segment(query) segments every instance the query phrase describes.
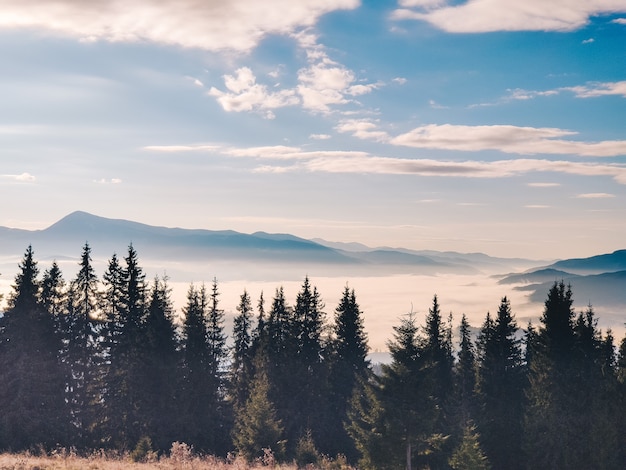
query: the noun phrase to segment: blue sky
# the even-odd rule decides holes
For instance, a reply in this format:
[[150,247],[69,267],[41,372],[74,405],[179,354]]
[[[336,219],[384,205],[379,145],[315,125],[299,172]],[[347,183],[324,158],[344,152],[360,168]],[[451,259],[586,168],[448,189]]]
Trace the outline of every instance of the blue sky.
[[292,233],[303,237],[420,249],[451,250],[541,259],[586,256],[626,248],[626,6],[625,0],[471,0],[466,2],[430,0],[371,1],[346,0],[116,1],[0,1],[0,195],[3,201],[0,225],[32,229],[44,228],[74,210],[164,226]]

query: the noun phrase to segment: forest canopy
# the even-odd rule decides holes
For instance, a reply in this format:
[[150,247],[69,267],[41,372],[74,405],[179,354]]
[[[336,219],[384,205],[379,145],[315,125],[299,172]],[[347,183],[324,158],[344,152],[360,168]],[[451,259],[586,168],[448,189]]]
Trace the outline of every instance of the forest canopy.
[[41,274],[31,246],[26,249],[0,324],[0,450],[14,451],[65,446],[85,451],[99,449],[168,451],[174,442],[184,442],[203,452],[223,456],[233,451],[251,462],[270,450],[280,460],[314,465],[323,456],[340,456],[362,468],[371,468],[618,469],[626,459],[626,337],[617,348],[611,331],[600,332],[593,308],[574,312],[572,288],[557,280],[547,294],[539,324],[518,325],[509,298],[501,298],[496,314],[487,313],[476,336],[463,314],[455,327],[452,315],[444,319],[436,294],[422,325],[411,312],[400,318],[388,343],[392,361],[375,368],[369,361],[367,335],[355,291],[346,286],[334,311],[329,315],[317,287],[306,276],[292,306],[280,286],[271,297],[254,299],[243,289],[231,332],[225,331],[218,279],[207,286],[190,284],[182,311],[175,313],[167,278],[147,280],[132,244],[122,259],[113,254],[101,276],[94,271],[89,244],[84,244],[76,276],[66,281],[56,261]]

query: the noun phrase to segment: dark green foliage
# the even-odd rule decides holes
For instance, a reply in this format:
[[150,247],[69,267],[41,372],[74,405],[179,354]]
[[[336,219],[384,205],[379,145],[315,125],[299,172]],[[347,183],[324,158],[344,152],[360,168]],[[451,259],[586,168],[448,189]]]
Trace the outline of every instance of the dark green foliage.
[[253,311],[249,294],[244,290],[237,307],[238,315],[235,317],[233,325],[233,338],[232,361],[230,375],[230,396],[234,407],[243,406],[247,400],[248,396],[248,386],[251,380],[253,371],[252,366],[253,355],[252,338],[252,317]]
[[0,397],[0,448],[6,450],[23,450],[39,444],[47,448],[68,441],[69,412],[64,399],[65,374],[59,360],[61,343],[56,333],[54,318],[39,302],[38,268],[30,246],[20,264],[8,310],[0,320]]
[[488,458],[481,449],[479,437],[475,427],[468,424],[464,430],[462,439],[459,445],[454,451],[449,461],[450,467],[454,470],[489,470],[491,467]]
[[92,428],[97,419],[100,405],[99,375],[105,360],[102,354],[99,331],[103,328],[102,321],[97,318],[99,298],[97,277],[92,265],[89,244],[84,244],[79,271],[70,286],[66,311],[61,319],[64,348],[62,357],[68,371],[67,390],[67,399],[72,415],[72,423],[79,437],[80,447],[93,444]]
[[365,469],[387,469],[402,468],[404,461],[398,461],[397,446],[389,446],[385,408],[382,400],[380,388],[376,382],[360,379],[355,387],[347,412],[348,418],[346,428],[360,456],[359,467]]
[[523,465],[521,446],[523,414],[523,391],[524,381],[520,341],[517,337],[518,328],[512,313],[509,300],[505,296],[501,301],[495,320],[488,315],[481,330],[478,343],[477,392],[479,411],[476,418],[481,434],[481,442],[495,468],[515,469]]
[[143,346],[141,350],[143,368],[142,373],[142,383],[141,412],[145,424],[143,430],[146,436],[152,436],[152,443],[158,450],[167,450],[177,438],[180,425],[179,409],[180,405],[180,378],[178,340],[173,321],[174,312],[170,297],[170,290],[167,283],[167,278],[161,280],[155,277],[149,296],[147,315],[145,319]]
[[459,329],[460,337],[458,359],[455,366],[455,385],[458,421],[459,424],[463,430],[475,415],[476,398],[475,396],[476,374],[476,351],[470,335],[470,328],[465,315],[463,313]]
[[320,452],[317,449],[310,430],[307,430],[303,436],[298,440],[295,451],[295,459],[299,468],[310,466],[317,466],[321,458]]
[[323,465],[327,455],[344,454],[363,469],[430,468],[551,468],[620,469],[626,457],[626,339],[622,340],[617,357],[612,332],[601,333],[592,306],[575,315],[571,290],[561,282],[550,288],[539,328],[528,325],[523,344],[507,297],[503,298],[495,318],[488,314],[475,345],[466,318],[461,319],[458,351],[453,355],[451,321],[444,323],[436,295],[422,327],[411,313],[400,321],[388,346],[393,359],[375,377],[367,360],[367,338],[354,292],[345,287],[331,326],[326,324],[320,294],[306,277],[293,307],[288,305],[282,288],[278,289],[267,314],[262,293],[254,329],[250,296],[243,291],[233,326],[233,348],[227,349],[216,279],[210,289],[190,287],[178,332],[166,278],[148,286],[132,244],[122,266],[114,254],[100,283],[92,267],[89,244],[85,244],[76,277],[66,284],[58,264],[54,261],[38,281],[39,271],[30,246],[20,264],[6,312],[0,316],[0,449],[17,450],[65,445],[84,449],[106,447],[129,451],[136,461],[151,459],[175,441],[185,442],[204,452],[224,455],[234,447],[249,460],[262,457],[268,448],[281,460],[296,461],[300,466]]
[[260,363],[256,366],[257,371],[250,385],[250,393],[245,405],[236,409],[233,433],[233,442],[237,451],[249,461],[262,456],[264,449],[270,449],[279,458],[284,455],[285,447],[285,442],[283,438],[283,427],[277,416],[274,405],[270,399],[270,386],[264,365]]
[[150,438],[146,436],[142,436],[137,443],[135,447],[130,454],[131,460],[135,462],[140,462],[144,461],[154,452],[152,448],[152,442]]
[[619,458],[623,443],[618,416],[623,416],[623,404],[616,393],[616,381],[612,357],[612,347],[601,340],[591,307],[574,319],[571,290],[562,283],[555,283],[549,293],[541,320],[542,326],[537,335],[536,349],[533,353],[529,373],[528,399],[524,435],[529,466],[559,469],[574,468],[602,469],[619,468],[620,462]]
[[358,384],[370,377],[371,371],[367,355],[368,351],[367,338],[360,309],[356,299],[355,292],[346,286],[341,299],[335,311],[334,338],[331,344],[330,365],[330,398],[328,402],[330,428],[327,433],[330,435],[328,452],[332,455],[342,453],[351,460],[357,460],[357,451],[345,427],[349,420],[348,411],[353,394]]

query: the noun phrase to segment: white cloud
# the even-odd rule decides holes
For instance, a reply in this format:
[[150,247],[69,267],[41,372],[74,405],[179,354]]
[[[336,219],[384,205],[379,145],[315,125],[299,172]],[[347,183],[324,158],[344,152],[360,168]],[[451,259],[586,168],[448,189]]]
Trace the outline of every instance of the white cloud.
[[558,187],[562,185],[560,183],[548,182],[530,182],[532,183],[527,183],[527,186],[532,187],[543,188]]
[[19,182],[33,182],[37,179],[32,175],[30,173],[24,172],[25,173],[17,174],[9,174],[1,175],[2,178],[12,180]]
[[620,81],[616,82],[588,82],[584,85],[569,87],[562,87],[554,89],[541,91],[520,89],[520,88],[506,90],[510,93],[497,102],[472,105],[469,108],[481,106],[493,106],[516,100],[530,100],[539,97],[553,96],[558,95],[563,92],[571,92],[578,98],[591,98],[612,95],[626,97],[626,81]]
[[416,128],[404,134],[395,137],[389,141],[391,144],[416,148],[438,149],[468,151],[497,150],[502,152],[528,155],[535,154],[567,154],[596,157],[606,157],[626,155],[626,140],[591,142],[565,140],[560,138],[574,135],[578,132],[554,128],[538,128],[503,125],[470,126],[445,124],[441,125],[432,124]]
[[329,60],[323,60],[299,71],[298,76],[299,83],[297,90],[302,99],[302,104],[304,108],[314,111],[326,113],[330,111],[329,105],[347,104],[348,100],[345,95],[355,79],[354,74],[349,70]]
[[574,93],[577,98],[589,98],[612,95],[618,95],[626,98],[626,81],[620,81],[618,82],[588,82],[585,86],[565,87],[562,90],[570,91]]
[[371,120],[365,119],[348,119],[340,122],[335,128],[339,133],[349,133],[358,138],[366,140],[372,140],[382,142],[388,141],[390,137],[386,132],[377,130],[377,124]]
[[118,178],[114,178],[108,179],[103,178],[99,180],[94,180],[94,183],[101,184],[121,184],[122,182],[122,180]]
[[309,137],[310,139],[315,140],[326,140],[331,139],[331,135],[325,134],[311,134]]
[[570,31],[578,29],[586,25],[590,17],[602,14],[626,12],[626,6],[623,0],[552,0],[548,2],[544,0],[526,0],[522,2],[515,0],[469,0],[461,4],[438,5],[433,1],[408,0],[400,3],[401,7],[393,12],[392,18],[399,20],[417,20],[426,21],[445,31],[455,33],[475,33],[501,31]]
[[225,75],[224,78],[225,85],[228,91],[221,91],[214,87],[209,90],[208,94],[216,98],[218,102],[226,112],[230,112],[253,111],[258,112],[271,120],[274,116],[271,110],[274,109],[294,105],[300,103],[298,98],[293,90],[283,90],[276,92],[270,92],[266,86],[256,83],[256,78],[250,69],[246,67],[242,67],[236,71],[236,75]]
[[403,85],[407,83],[407,79],[403,77],[397,77],[392,79],[392,82],[401,85]]
[[527,205],[523,206],[526,208],[533,209],[546,209],[552,207],[548,205],[533,204],[531,205]]
[[613,198],[616,196],[615,195],[607,193],[584,193],[576,196],[576,198],[587,199],[596,199],[609,198]]
[[[584,176],[603,176],[612,178],[621,184],[626,185],[626,165],[547,160],[543,159],[517,159],[493,161],[449,161],[430,159],[412,159],[376,156],[362,151],[306,151],[294,146],[265,146],[261,147],[210,147],[224,155],[240,158],[249,158],[273,162],[256,168],[256,172],[274,172],[303,171],[335,173],[358,173],[391,174],[450,177],[485,178],[497,178],[517,176],[531,173],[546,172],[570,174]],[[186,145],[170,146],[175,149],[192,150],[203,146]],[[557,183],[529,183],[530,186],[553,186]],[[168,149],[168,147],[151,146],[144,149]]]
[[221,147],[214,145],[154,145],[142,147],[142,150],[157,152],[172,153],[184,152],[195,151],[213,151],[218,149]]
[[314,25],[321,15],[340,9],[353,9],[359,6],[359,0],[266,0],[262,2],[255,0],[207,0],[203,1],[189,0],[170,1],[152,0],[135,0],[131,2],[116,0],[92,0],[88,1],[64,0],[28,0],[12,1],[2,1],[2,13],[0,17],[0,28],[28,28],[40,30],[44,29],[86,41],[149,41],[178,46],[198,48],[215,51],[230,50],[246,52],[254,48],[264,36],[271,34],[289,34],[297,29]]
[[613,23],[619,24],[626,25],[626,18],[617,18],[611,21]]
[[587,39],[582,41],[581,43],[584,44],[589,44],[595,42],[595,39],[593,38],[589,38]]

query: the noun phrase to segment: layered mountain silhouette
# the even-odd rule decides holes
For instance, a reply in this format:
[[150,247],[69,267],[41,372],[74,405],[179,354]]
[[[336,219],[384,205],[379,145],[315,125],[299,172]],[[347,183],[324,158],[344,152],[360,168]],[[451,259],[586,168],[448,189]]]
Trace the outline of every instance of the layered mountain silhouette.
[[95,257],[108,258],[113,254],[124,255],[128,245],[132,243],[142,259],[148,258],[181,263],[190,262],[222,263],[226,262],[269,263],[284,265],[297,265],[301,273],[306,272],[311,265],[346,270],[345,274],[353,273],[382,275],[392,273],[430,274],[445,273],[473,274],[485,269],[503,269],[507,266],[533,266],[529,260],[496,258],[479,253],[465,254],[453,252],[417,251],[389,247],[373,248],[354,243],[345,244],[303,239],[289,234],[272,234],[261,232],[247,234],[229,230],[220,231],[159,227],[126,220],[105,218],[77,210],[45,229],[32,231],[0,227],[0,255],[19,257],[28,245],[32,245],[38,259],[55,259],[78,258],[83,245],[88,242]]
[[542,302],[545,298],[545,294],[554,283],[562,281],[571,286],[576,299],[583,302],[592,302],[597,305],[626,305],[626,250],[618,250],[612,253],[598,255],[586,258],[578,258],[558,261],[546,267],[533,269],[520,273],[508,275],[499,280],[499,284],[525,284],[514,288],[516,289],[529,292],[529,300],[536,302]]

